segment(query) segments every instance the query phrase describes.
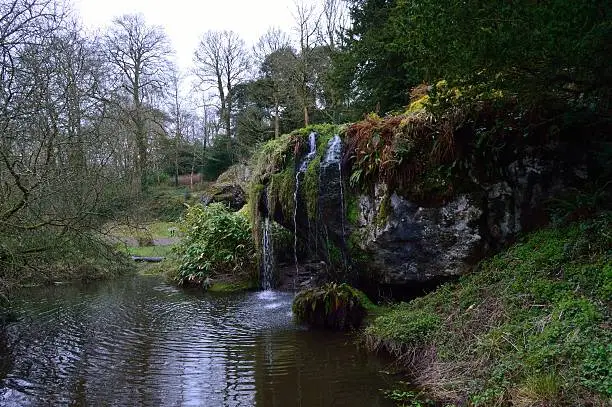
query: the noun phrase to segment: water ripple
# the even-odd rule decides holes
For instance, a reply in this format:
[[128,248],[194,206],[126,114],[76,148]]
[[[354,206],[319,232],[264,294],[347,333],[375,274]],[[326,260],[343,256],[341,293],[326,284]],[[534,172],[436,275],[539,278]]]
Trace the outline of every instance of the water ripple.
[[294,325],[291,316],[292,294],[272,291],[254,293],[222,295],[183,292],[154,278],[133,277],[94,286],[66,286],[31,291],[16,303],[16,313],[20,319],[0,332],[0,346],[6,346],[6,352],[0,352],[0,406],[84,406],[97,405],[120,406],[327,406],[387,406],[378,391],[386,379],[376,371],[381,364],[357,351],[344,336],[305,330]]

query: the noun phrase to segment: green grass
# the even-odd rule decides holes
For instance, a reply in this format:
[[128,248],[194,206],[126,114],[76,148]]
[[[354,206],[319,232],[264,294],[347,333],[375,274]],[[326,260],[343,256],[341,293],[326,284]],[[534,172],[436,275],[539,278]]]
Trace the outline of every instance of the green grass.
[[[178,224],[174,222],[157,221],[148,223],[135,227],[125,225],[115,226],[111,227],[111,234],[116,238],[121,239],[132,238],[142,243],[145,242],[150,243],[155,239],[168,239],[172,238],[179,239]],[[134,245],[118,243],[119,250],[130,256],[149,257],[167,257],[171,252],[174,245],[152,245],[148,244]],[[175,230],[174,234],[169,230]]]
[[132,256],[149,257],[164,257],[168,255],[171,251],[173,246],[148,246],[138,247],[126,246],[125,249],[126,253]]
[[174,236],[171,236],[171,233],[169,229],[173,228],[177,231],[178,227],[178,222],[157,221],[155,222],[151,222],[136,226],[121,225],[111,226],[111,235],[118,237],[136,237],[140,235],[148,235],[154,239],[165,238],[178,237],[176,231]]
[[384,348],[401,358],[418,385],[439,401],[453,404],[468,399],[473,406],[503,405],[524,406],[606,406],[612,397],[612,340],[610,310],[612,295],[612,216],[608,213],[588,221],[561,228],[550,228],[535,232],[504,252],[481,263],[475,272],[424,297],[388,308],[365,331],[368,345],[374,349]]

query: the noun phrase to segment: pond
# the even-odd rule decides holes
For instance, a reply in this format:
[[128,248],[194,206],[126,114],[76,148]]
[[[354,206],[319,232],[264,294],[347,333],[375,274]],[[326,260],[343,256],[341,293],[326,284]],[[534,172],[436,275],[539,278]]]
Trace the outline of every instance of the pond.
[[17,319],[0,332],[0,405],[5,406],[350,406],[392,406],[379,389],[391,387],[393,379],[382,372],[386,366],[375,357],[358,348],[353,335],[308,330],[293,323],[291,315],[292,294],[270,291],[234,294],[188,293],[167,284],[157,277],[127,276],[117,280],[84,285],[69,285],[32,289],[17,296],[13,306]]

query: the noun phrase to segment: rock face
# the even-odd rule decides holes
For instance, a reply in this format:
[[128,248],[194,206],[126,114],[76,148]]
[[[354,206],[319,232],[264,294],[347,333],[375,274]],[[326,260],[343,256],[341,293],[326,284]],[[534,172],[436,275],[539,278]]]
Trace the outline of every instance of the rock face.
[[427,281],[438,277],[459,275],[469,267],[469,261],[480,248],[483,240],[479,226],[479,221],[483,211],[465,194],[439,208],[427,208],[418,206],[394,193],[388,196],[385,185],[378,184],[374,196],[360,196],[359,201],[359,223],[355,231],[360,248],[370,254],[372,271],[379,273],[381,282],[387,284],[401,284],[410,281]]
[[342,152],[342,145],[339,136],[335,136],[328,144],[326,153],[320,165],[319,174],[319,191],[317,204],[319,215],[319,222],[326,239],[331,239],[336,247],[343,248],[345,245],[347,227],[346,229],[344,214],[344,197],[343,182],[340,163]]
[[416,281],[422,282],[442,277],[461,275],[487,253],[513,241],[519,232],[531,230],[547,221],[545,206],[548,199],[569,186],[584,181],[587,177],[586,165],[561,164],[557,161],[526,157],[509,164],[504,175],[497,182],[479,185],[483,192],[459,195],[445,204],[435,207],[422,207],[395,193],[389,193],[385,184],[377,184],[372,195],[362,195],[358,197],[358,220],[352,227],[353,241],[367,254],[369,271],[377,275],[377,280],[386,284],[404,284]]
[[[297,199],[297,211],[279,211],[283,206],[278,197],[271,200],[275,211],[270,215],[290,233],[297,229],[297,262],[301,265],[317,265],[301,275],[287,276],[286,280],[298,280],[298,285],[316,285],[324,281],[368,280],[364,284],[377,283],[395,286],[410,287],[463,274],[485,256],[511,243],[519,233],[529,231],[549,221],[546,206],[550,199],[573,187],[583,185],[597,170],[584,146],[557,142],[526,145],[519,143],[507,147],[490,164],[484,156],[465,155],[460,179],[456,174],[448,179],[448,194],[430,197],[412,198],[409,191],[402,195],[400,188],[392,189],[384,183],[366,186],[371,190],[355,196],[356,192],[347,188],[352,176],[342,162],[343,147],[339,136],[333,137],[312,162],[321,162],[316,175],[311,171],[303,174],[298,189],[291,188],[291,205]],[[261,213],[267,213],[267,186],[262,185],[259,205]]]

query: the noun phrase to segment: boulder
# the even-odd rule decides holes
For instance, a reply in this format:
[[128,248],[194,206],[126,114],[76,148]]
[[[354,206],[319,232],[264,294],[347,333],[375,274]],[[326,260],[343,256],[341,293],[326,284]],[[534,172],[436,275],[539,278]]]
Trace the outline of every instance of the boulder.
[[231,209],[235,211],[239,210],[247,203],[247,194],[246,192],[249,180],[249,170],[247,166],[240,164],[236,164],[219,176],[217,180],[208,187],[203,193],[200,200],[203,205],[207,205],[211,203],[218,202],[225,203]]
[[359,196],[359,223],[353,231],[355,235],[353,239],[363,251],[369,253],[368,270],[377,274],[381,283],[388,284],[401,284],[413,281],[423,281],[462,274],[469,266],[470,260],[480,249],[483,241],[479,225],[479,221],[483,212],[469,195],[462,195],[440,207],[425,207],[419,206],[394,193],[388,196],[385,184],[378,184],[374,196]]

